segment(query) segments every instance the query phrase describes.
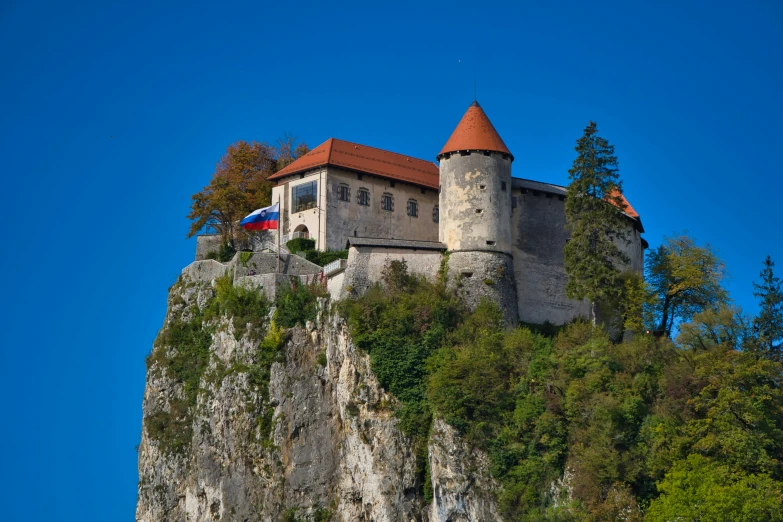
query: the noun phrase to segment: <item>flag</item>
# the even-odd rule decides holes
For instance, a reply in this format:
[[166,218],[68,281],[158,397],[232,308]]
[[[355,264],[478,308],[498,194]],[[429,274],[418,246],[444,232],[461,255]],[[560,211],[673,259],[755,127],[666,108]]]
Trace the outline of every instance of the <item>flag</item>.
[[279,203],[265,208],[256,210],[244,218],[239,224],[244,228],[250,230],[257,230],[278,229],[279,217]]

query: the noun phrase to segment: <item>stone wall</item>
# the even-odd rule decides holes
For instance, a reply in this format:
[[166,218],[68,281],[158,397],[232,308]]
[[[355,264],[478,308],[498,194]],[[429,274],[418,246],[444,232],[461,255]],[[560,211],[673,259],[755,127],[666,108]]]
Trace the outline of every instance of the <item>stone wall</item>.
[[[439,204],[439,196],[436,190],[366,174],[360,174],[332,167],[328,167],[328,174],[326,218],[327,222],[326,243],[328,249],[345,249],[348,237],[365,237],[430,241],[438,241],[438,224],[433,219],[433,208]],[[392,194],[393,198],[393,211],[382,210],[381,200],[384,193]],[[337,190],[340,185],[347,185],[350,190],[349,201],[342,201],[337,198]],[[360,188],[369,191],[369,206],[359,205],[358,196]],[[408,200],[416,200],[418,207],[418,217],[408,216]]]
[[195,261],[182,270],[182,275],[184,275],[195,281],[210,283],[215,279],[222,277],[226,272],[229,269],[230,263],[224,264],[214,260],[203,260],[199,261]]
[[509,326],[514,326],[518,324],[518,303],[515,283],[512,259],[508,254],[482,251],[461,251],[450,253],[448,259],[448,276],[449,284],[455,287],[463,300],[470,309],[475,309],[482,299],[486,299],[499,305],[504,314],[505,323]]
[[440,203],[441,219],[439,240],[447,245],[450,250],[488,250],[511,253],[512,248],[509,224],[511,213],[511,160],[509,156],[496,152],[473,152],[466,155],[455,153],[442,158],[440,162],[440,174],[441,184]]
[[[275,273],[277,270],[277,254],[271,253],[253,253],[249,260],[244,263],[238,260],[241,253],[238,253],[232,262],[235,266],[235,279],[241,277],[250,275],[251,269],[257,274]],[[291,254],[280,254],[280,273],[290,275],[309,275],[320,274],[323,268],[301,257]]]
[[195,260],[199,261],[207,259],[207,255],[211,252],[218,252],[220,249],[222,241],[220,235],[198,235],[196,239],[196,249]]
[[[437,190],[368,174],[353,172],[330,166],[306,172],[301,178],[293,176],[288,178],[281,184],[273,188],[272,201],[281,201],[282,234],[290,234],[299,228],[306,227],[312,239],[316,239],[316,248],[323,250],[343,250],[349,237],[369,237],[436,241],[438,237],[438,225],[433,219],[433,209],[440,203]],[[318,183],[318,197],[319,207],[293,213],[292,191],[295,186],[314,181]],[[386,211],[381,208],[381,199],[384,193],[392,194],[394,202],[393,211]],[[418,217],[408,216],[407,203],[412,198],[418,203]],[[359,189],[366,189],[369,193],[369,206],[358,205]],[[339,185],[346,185],[350,190],[349,201],[343,201],[338,198]]]
[[247,276],[241,276],[235,279],[234,284],[236,286],[251,289],[257,289],[261,291],[270,302],[274,301],[280,288],[290,286],[290,275],[270,273],[266,274]]
[[436,250],[418,250],[403,248],[364,246],[353,246],[349,249],[348,264],[345,273],[343,287],[344,291],[353,295],[361,295],[371,286],[377,282],[381,281],[382,272],[389,262],[395,260],[406,261],[409,273],[423,275],[432,280],[436,277],[441,264],[442,256],[441,252]]
[[344,283],[345,277],[345,270],[335,274],[328,277],[327,282],[327,289],[329,292],[332,300],[338,300],[342,298],[344,294],[343,289],[345,285]]
[[[515,179],[512,195],[515,201],[512,217],[513,257],[519,307],[520,321],[539,324],[548,321],[554,324],[564,324],[579,316],[590,318],[591,306],[587,300],[578,301],[567,298],[565,290],[567,279],[564,263],[564,248],[569,236],[566,226],[565,205],[565,188],[526,180]],[[628,223],[628,234],[629,244],[621,243],[617,245],[630,256],[631,261],[629,268],[639,273],[643,272],[643,250],[640,232],[629,218]]]

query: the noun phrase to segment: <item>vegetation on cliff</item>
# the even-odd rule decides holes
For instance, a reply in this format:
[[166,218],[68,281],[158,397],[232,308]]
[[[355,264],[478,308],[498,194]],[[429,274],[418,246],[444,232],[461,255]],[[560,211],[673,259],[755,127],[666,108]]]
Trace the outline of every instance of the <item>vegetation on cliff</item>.
[[[603,329],[577,320],[549,338],[524,327],[503,331],[500,310],[487,302],[468,313],[442,282],[433,283],[408,274],[403,263],[392,263],[385,274],[383,288],[378,286],[359,299],[341,303],[355,342],[369,353],[373,370],[383,385],[399,399],[400,424],[422,446],[433,415],[442,417],[491,458],[491,472],[500,482],[499,501],[506,520],[674,520],[783,520],[783,387],[783,369],[774,350],[765,349],[764,330],[721,302],[694,314],[690,323],[682,325],[676,343],[664,336],[638,335],[626,342],[613,342]],[[780,308],[768,304],[765,309],[779,314]],[[763,281],[774,282],[774,276],[767,274]]]

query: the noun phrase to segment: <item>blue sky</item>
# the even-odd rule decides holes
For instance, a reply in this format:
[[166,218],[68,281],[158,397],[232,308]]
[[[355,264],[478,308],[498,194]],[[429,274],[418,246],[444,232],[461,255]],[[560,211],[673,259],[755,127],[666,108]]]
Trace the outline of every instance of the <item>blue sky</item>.
[[751,285],[768,253],[783,267],[779,195],[783,188],[780,154],[783,137],[783,3],[770,2],[572,2],[338,4],[334,3],[90,3],[0,2],[0,152],[3,158],[1,202],[5,213],[0,378],[5,405],[1,442],[7,453],[0,488],[5,494],[4,521],[86,521],[132,520],[136,497],[136,446],[140,438],[145,358],[164,317],[167,289],[194,254],[194,242],[185,240],[190,195],[206,184],[226,146],[240,139],[272,141],[288,130],[312,146],[336,137],[432,160],[472,100],[474,66],[478,77],[478,99],[514,155],[513,175],[565,185],[575,142],[590,119],[616,148],[627,197],[642,216],[652,247],[665,235],[685,231],[718,249],[732,278],[726,283],[738,305],[755,311]]

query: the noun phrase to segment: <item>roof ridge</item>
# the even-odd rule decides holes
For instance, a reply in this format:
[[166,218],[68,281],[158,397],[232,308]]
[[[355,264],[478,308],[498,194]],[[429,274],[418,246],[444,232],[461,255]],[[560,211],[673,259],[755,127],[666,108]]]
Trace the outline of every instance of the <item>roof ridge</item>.
[[335,138],[331,137],[324,142],[325,143],[330,143],[327,147],[328,152],[327,153],[327,164],[331,162],[331,157],[334,146],[334,144]]

